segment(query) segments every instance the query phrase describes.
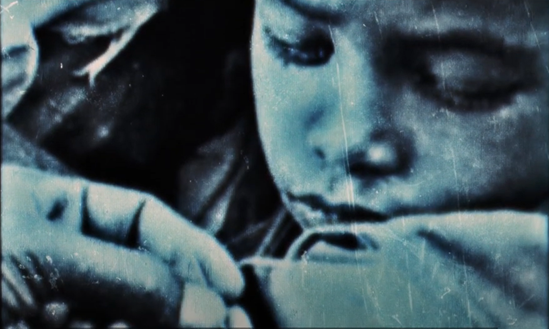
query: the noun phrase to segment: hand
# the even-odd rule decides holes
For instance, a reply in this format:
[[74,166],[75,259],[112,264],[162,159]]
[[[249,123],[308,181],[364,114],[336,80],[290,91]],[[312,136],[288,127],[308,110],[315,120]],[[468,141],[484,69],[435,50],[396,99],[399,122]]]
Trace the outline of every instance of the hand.
[[395,326],[416,327],[493,327],[546,328],[548,323],[547,302],[547,264],[548,258],[547,215],[512,211],[464,212],[439,215],[401,217],[382,223],[359,223],[327,226],[306,230],[291,248],[286,260],[277,264],[253,260],[247,262],[253,265],[260,282],[266,283],[260,291],[267,296],[270,305],[276,305],[276,320],[279,326],[314,326],[391,327]]
[[[47,318],[59,326],[76,319],[91,320],[100,325],[107,325],[116,321],[147,326],[195,326],[222,327],[239,319],[245,322],[248,317],[238,308],[227,309],[225,302],[236,298],[242,291],[244,283],[240,272],[227,252],[210,236],[196,228],[151,196],[142,193],[77,179],[65,178],[19,167],[2,165],[2,309],[4,326],[20,322],[33,325]],[[44,311],[52,310],[52,305],[66,305],[68,310],[58,307],[57,317]]]

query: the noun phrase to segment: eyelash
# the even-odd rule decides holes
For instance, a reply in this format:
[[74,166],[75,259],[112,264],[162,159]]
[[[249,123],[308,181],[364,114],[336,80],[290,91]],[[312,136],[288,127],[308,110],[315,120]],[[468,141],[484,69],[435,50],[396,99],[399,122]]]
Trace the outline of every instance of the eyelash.
[[264,34],[267,39],[267,48],[286,66],[290,64],[298,66],[307,67],[321,66],[329,62],[330,59],[334,53],[334,46],[331,40],[321,35],[314,35],[295,43],[288,42],[274,35],[269,29],[265,29]]
[[[409,84],[425,97],[434,101],[451,111],[460,112],[493,111],[511,103],[515,95],[526,90],[533,85],[534,81],[529,82],[524,79],[520,80],[508,81],[504,79],[483,81],[470,91],[459,87],[467,85],[467,81],[458,81],[458,88],[445,88],[444,81],[434,73],[433,66],[428,63],[425,49],[419,50],[415,47],[410,47],[408,51],[398,52],[397,58],[386,53],[383,60],[385,67],[390,66],[386,73],[392,76],[400,76],[404,73],[407,77]],[[267,47],[284,66],[293,65],[304,67],[310,67],[321,66],[329,62],[335,51],[333,42],[329,37],[319,34],[311,36],[294,43],[286,41],[274,35],[270,29],[265,28],[264,32],[267,42]]]
[[[427,63],[414,67],[407,67],[402,70],[408,74],[413,88],[426,97],[438,103],[449,110],[458,112],[493,111],[511,103],[516,94],[529,88],[529,84],[523,80],[512,80],[488,78],[484,81],[482,77],[471,81],[448,78],[445,80],[434,73],[432,66]],[[454,86],[447,86],[452,84],[452,81]]]
[[492,87],[480,87],[473,92],[447,91],[442,90],[433,94],[435,100],[441,103],[450,110],[469,111],[491,111],[511,103],[514,95],[522,90],[521,86],[517,84],[502,85],[496,88]]
[[[383,75],[401,82],[413,88],[417,93],[451,111],[458,112],[470,112],[493,111],[512,103],[515,96],[534,87],[537,82],[534,71],[529,73],[528,65],[522,66],[516,63],[524,63],[528,55],[521,50],[503,47],[496,51],[489,49],[486,52],[472,48],[471,43],[463,42],[461,46],[456,47],[449,44],[443,47],[418,41],[412,42],[401,39],[387,41],[378,59],[377,65],[382,71]],[[440,76],[436,71],[437,63],[429,59],[432,54],[444,55],[461,54],[468,56],[485,56],[494,66],[487,67],[486,70],[496,70],[498,77],[486,76],[481,72],[469,77]]]

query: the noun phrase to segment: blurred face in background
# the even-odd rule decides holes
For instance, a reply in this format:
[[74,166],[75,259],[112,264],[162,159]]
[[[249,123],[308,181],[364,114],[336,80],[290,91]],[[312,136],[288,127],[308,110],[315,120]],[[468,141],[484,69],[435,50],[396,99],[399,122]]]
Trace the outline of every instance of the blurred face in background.
[[549,11],[547,1],[479,1],[451,0],[439,1],[257,0],[252,45],[253,78],[259,129],[269,166],[288,209],[304,227],[337,222],[381,220],[397,215],[494,208],[530,209],[537,206],[548,198],[549,87]]
[[[3,121],[39,148],[43,148],[80,174],[92,179],[149,191],[165,200],[174,200],[178,187],[177,175],[182,164],[195,157],[197,147],[226,132],[238,120],[253,113],[247,63],[253,0],[230,0],[211,6],[199,0],[184,1],[170,0],[126,0],[86,1],[49,1],[35,7],[32,1],[12,6],[12,14],[19,19],[3,20],[11,29],[3,29],[2,34],[26,44],[28,37],[16,26],[25,25],[24,17],[42,12],[44,23],[33,28],[39,51],[27,51],[32,54],[39,53],[36,77],[23,95],[13,86],[24,80],[19,78],[2,90],[3,100],[14,94],[22,99]],[[2,62],[3,79],[9,75],[8,64],[23,77],[31,74],[17,59],[23,51],[16,48],[10,59]],[[95,78],[91,79],[83,68],[93,69]]]

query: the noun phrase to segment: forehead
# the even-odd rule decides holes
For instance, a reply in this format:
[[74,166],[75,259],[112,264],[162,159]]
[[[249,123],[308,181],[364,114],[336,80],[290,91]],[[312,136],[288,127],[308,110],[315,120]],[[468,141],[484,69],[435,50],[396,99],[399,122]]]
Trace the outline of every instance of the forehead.
[[[268,7],[290,11],[304,18],[319,22],[325,22],[335,25],[349,25],[353,23],[359,23],[365,27],[372,25],[392,27],[404,30],[445,32],[447,30],[472,29],[500,33],[504,31],[507,41],[515,41],[531,43],[539,43],[539,39],[548,39],[547,33],[549,24],[549,1],[542,0],[399,0],[264,0]],[[525,37],[532,40],[523,40]]]
[[385,12],[391,15],[399,16],[412,14],[413,15],[432,14],[433,8],[440,10],[443,15],[463,16],[465,14],[489,14],[493,17],[505,18],[514,17],[530,17],[533,13],[538,14],[549,11],[549,3],[545,0],[485,0],[481,1],[475,0],[385,0],[269,0],[273,2],[278,2],[299,10],[310,11],[327,15],[353,17],[359,17],[369,13],[373,13],[377,11]]

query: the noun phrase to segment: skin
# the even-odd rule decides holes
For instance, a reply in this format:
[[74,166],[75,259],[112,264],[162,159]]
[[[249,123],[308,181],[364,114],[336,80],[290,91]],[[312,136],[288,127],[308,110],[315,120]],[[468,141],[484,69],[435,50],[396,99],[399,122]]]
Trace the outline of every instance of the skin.
[[[196,40],[180,33],[185,29],[179,22],[176,43],[192,41],[193,47],[183,47],[182,58],[172,51],[160,51],[153,45],[146,51],[133,47],[147,41],[149,31],[163,31],[161,41],[174,26],[173,17],[193,28],[189,35],[212,34],[206,23],[215,19],[214,10],[196,20],[182,20],[180,14],[193,15],[206,10],[195,4],[170,6],[171,13],[134,35],[167,2],[162,0],[122,1],[46,1],[38,6],[32,0],[2,1],[2,74],[2,90],[3,132],[11,131],[11,139],[2,143],[15,151],[11,159],[3,154],[1,189],[1,193],[2,248],[2,327],[77,327],[118,325],[202,327],[249,326],[247,316],[241,308],[229,305],[242,293],[244,282],[238,266],[219,242],[151,195],[123,188],[99,184],[67,174],[62,165],[40,150],[42,146],[87,178],[98,176],[84,168],[97,169],[102,180],[155,192],[165,200],[171,198],[158,191],[175,190],[174,179],[167,185],[139,171],[149,169],[170,178],[185,156],[165,144],[180,144],[181,137],[193,147],[212,137],[212,130],[232,124],[222,120],[216,126],[208,116],[208,128],[202,135],[181,126],[186,121],[194,128],[201,125],[185,97],[211,99],[210,106],[202,102],[199,110],[216,110],[220,98],[215,95],[222,86],[211,81],[226,75],[221,70],[230,48],[236,47],[232,39],[220,45],[205,37],[203,43],[223,51],[197,45]],[[174,87],[182,77],[198,86],[190,92]],[[240,94],[232,93],[223,114],[230,116]],[[160,149],[166,150],[170,169],[161,170]],[[56,176],[18,166],[38,167],[50,173],[61,172],[67,176]],[[160,122],[168,117],[177,132]],[[193,120],[173,120],[174,115],[190,116]],[[209,80],[203,89],[196,76]],[[231,34],[239,34],[231,22]],[[118,155],[126,160],[112,159]]]
[[189,223],[152,196],[139,192],[78,179],[56,176],[30,169],[3,164],[2,169],[2,190],[11,192],[2,194],[2,326],[48,327],[61,326],[81,327],[85,325],[66,322],[80,319],[102,327],[118,321],[132,325],[178,327],[223,327],[226,323],[246,326],[247,316],[240,307],[227,307],[224,301],[237,299],[244,287],[243,278],[235,262],[213,237]]
[[548,6],[541,1],[369,1],[257,0],[252,47],[253,78],[259,129],[269,166],[285,203],[299,223],[305,227],[337,222],[382,220],[394,216],[496,208],[535,209],[547,199],[549,182],[548,167],[549,114],[548,103],[549,60]]

